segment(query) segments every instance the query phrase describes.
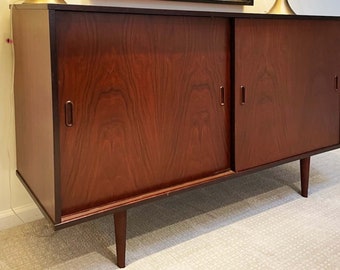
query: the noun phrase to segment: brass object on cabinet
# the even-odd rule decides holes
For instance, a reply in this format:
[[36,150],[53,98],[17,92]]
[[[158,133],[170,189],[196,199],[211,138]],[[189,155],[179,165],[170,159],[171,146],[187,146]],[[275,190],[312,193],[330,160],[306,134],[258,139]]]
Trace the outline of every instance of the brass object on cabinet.
[[294,12],[290,6],[287,0],[276,0],[276,1],[273,6],[268,13],[271,14],[283,14],[290,15],[295,14]]

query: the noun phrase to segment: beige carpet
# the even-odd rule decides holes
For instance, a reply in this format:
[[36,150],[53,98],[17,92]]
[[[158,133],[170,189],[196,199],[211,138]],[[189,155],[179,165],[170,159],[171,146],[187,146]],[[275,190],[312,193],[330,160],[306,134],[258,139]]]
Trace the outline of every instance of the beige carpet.
[[[310,195],[308,199],[303,198],[297,193],[300,187],[298,161],[247,176],[188,192],[131,209],[128,214],[127,269],[161,269],[173,270],[208,269],[323,269],[340,269],[340,150],[312,157],[310,187]],[[117,269],[115,263],[115,249],[112,216],[108,216],[55,232],[45,219],[0,232],[0,269]]]

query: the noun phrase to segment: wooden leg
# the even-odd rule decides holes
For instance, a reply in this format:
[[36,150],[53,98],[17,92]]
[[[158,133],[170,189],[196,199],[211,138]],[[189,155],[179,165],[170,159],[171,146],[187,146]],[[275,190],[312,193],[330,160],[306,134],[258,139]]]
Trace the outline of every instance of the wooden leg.
[[114,213],[115,236],[116,242],[116,247],[117,265],[118,267],[123,268],[125,267],[125,263],[126,245],[126,237],[127,217],[127,212],[126,210]]
[[308,197],[308,188],[309,180],[310,162],[310,157],[299,160],[301,161],[300,162],[300,166],[301,182],[301,195],[304,197]]

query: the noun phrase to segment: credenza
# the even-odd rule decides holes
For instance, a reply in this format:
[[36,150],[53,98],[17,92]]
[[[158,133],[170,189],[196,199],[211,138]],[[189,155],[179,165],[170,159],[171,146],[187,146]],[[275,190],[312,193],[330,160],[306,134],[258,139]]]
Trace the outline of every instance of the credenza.
[[127,209],[139,203],[207,184],[232,178],[300,159],[301,177],[301,195],[307,197],[310,162],[310,156],[340,147],[340,19],[332,17],[270,15],[88,6],[78,5],[22,4],[13,6],[13,25],[15,56],[15,104],[17,163],[17,174],[48,219],[59,229],[91,218],[113,213],[118,267],[125,267]]

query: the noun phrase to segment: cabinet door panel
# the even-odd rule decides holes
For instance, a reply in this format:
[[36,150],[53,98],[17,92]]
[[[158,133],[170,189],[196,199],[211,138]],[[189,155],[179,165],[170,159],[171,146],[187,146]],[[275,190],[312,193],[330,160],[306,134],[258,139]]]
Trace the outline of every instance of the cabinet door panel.
[[[63,214],[67,214],[84,209],[142,194],[147,192],[215,174],[230,169],[229,84],[229,69],[228,40],[229,28],[226,20],[207,18],[110,14],[60,13],[57,17],[57,40],[60,113],[60,118],[65,119],[64,104],[69,100],[73,102],[73,127],[66,127],[64,121],[60,122],[60,134],[61,190]],[[220,86],[225,86],[225,106],[220,105]]]
[[[237,170],[243,170],[328,146],[339,144],[339,95],[334,88],[334,77],[340,69],[340,55],[339,51],[340,37],[340,23],[336,21],[305,20],[236,19],[235,26],[235,161]],[[245,86],[246,103],[242,104],[242,93],[241,86]]]

